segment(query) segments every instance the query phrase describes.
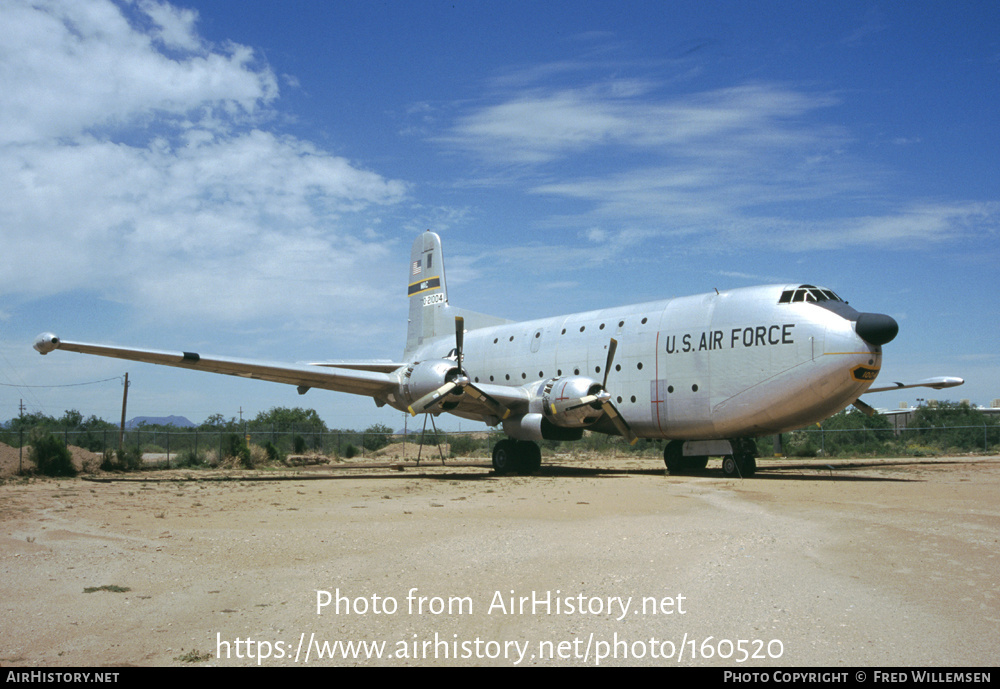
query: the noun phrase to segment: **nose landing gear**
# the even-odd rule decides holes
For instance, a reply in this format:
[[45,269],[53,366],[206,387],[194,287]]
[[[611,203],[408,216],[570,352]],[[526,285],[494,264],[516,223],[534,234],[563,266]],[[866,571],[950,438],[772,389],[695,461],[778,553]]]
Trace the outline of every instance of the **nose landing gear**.
[[723,457],[722,469],[724,476],[734,478],[738,477],[747,478],[754,476],[756,469],[756,459],[757,453],[755,441],[751,438],[741,438],[730,441],[733,450],[733,454]]
[[[722,472],[725,477],[752,477],[756,470],[756,442],[751,438],[739,438],[726,441],[690,441],[672,440],[664,447],[664,462],[670,474],[681,474],[704,470],[710,455],[715,456],[722,455]],[[685,453],[685,445],[689,446]]]

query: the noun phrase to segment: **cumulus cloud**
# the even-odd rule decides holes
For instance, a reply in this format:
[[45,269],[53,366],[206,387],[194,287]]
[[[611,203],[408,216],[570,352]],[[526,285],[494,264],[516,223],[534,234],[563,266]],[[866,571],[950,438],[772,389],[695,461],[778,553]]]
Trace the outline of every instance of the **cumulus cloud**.
[[[75,136],[99,126],[119,126],[149,122],[149,117],[169,115],[185,118],[196,111],[215,108],[230,112],[251,113],[278,96],[276,76],[267,68],[256,66],[253,50],[234,44],[221,50],[204,50],[193,31],[195,15],[190,11],[181,13],[162,3],[145,2],[132,8],[131,18],[122,7],[106,0],[24,2],[13,0],[0,5],[0,80],[4,85],[4,98],[0,100],[0,143],[23,143]],[[168,45],[177,56],[163,52]]]
[[[11,1],[0,4],[0,82],[5,84],[0,106],[0,227],[8,262],[0,279],[3,292],[34,299],[81,288],[171,321],[195,317],[233,322],[256,315],[308,322],[339,304],[357,303],[358,292],[377,296],[384,287],[368,262],[384,262],[387,242],[372,231],[384,210],[406,197],[407,187],[309,143],[265,128],[278,94],[277,77],[247,46],[210,46],[197,34],[197,13],[152,0],[123,5],[104,0]],[[275,281],[298,283],[293,293],[275,288]]]

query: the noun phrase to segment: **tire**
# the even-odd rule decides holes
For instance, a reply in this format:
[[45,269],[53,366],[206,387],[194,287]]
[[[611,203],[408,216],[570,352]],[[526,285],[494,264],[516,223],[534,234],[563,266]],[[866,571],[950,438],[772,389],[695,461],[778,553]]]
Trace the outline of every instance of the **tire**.
[[515,471],[518,463],[517,458],[516,444],[514,440],[507,438],[496,443],[493,449],[492,460],[493,467],[495,472],[500,475]]
[[525,475],[537,472],[540,468],[541,464],[541,454],[539,446],[535,443],[530,441],[518,441],[515,446],[516,456],[515,460],[516,470],[520,474]]
[[731,478],[737,478],[741,476],[741,474],[736,460],[733,455],[727,455],[723,457],[722,464],[722,471],[724,476]]
[[683,441],[676,440],[668,442],[664,449],[664,462],[669,473],[672,474],[678,474],[682,473],[684,468],[683,447]]

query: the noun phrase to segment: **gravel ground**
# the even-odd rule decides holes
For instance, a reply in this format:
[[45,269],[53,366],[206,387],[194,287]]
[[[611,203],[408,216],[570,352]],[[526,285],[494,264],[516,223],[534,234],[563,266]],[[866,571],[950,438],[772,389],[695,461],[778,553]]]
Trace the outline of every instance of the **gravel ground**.
[[[1000,457],[821,461],[763,460],[756,479],[724,480],[715,463],[700,476],[667,476],[658,462],[616,458],[548,462],[537,477],[497,477],[484,461],[395,467],[389,463],[279,472],[162,472],[92,479],[9,481],[0,488],[0,663],[6,666],[239,665],[725,665],[749,669],[766,666],[994,666],[1000,626]],[[335,643],[377,642],[385,645],[349,651]]]

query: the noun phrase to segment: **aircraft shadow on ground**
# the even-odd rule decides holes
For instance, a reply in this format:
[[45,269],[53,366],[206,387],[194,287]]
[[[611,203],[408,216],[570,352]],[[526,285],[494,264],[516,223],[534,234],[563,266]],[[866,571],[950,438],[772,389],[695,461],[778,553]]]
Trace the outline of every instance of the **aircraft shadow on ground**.
[[[660,462],[650,459],[650,467],[629,467],[617,468],[613,466],[596,467],[567,464],[545,464],[530,477],[517,474],[497,475],[487,462],[456,461],[452,463],[427,462],[420,465],[378,464],[312,468],[304,473],[291,474],[200,476],[195,471],[182,477],[130,476],[117,476],[82,477],[87,481],[104,483],[119,482],[256,482],[334,480],[390,480],[471,481],[520,479],[529,480],[533,477],[566,478],[597,478],[608,479],[632,476],[667,476],[677,480],[704,478],[724,480],[742,480],[724,477],[718,467],[669,476]],[[765,481],[770,480],[864,482],[917,482],[925,480],[913,474],[896,476],[857,475],[852,472],[876,469],[886,469],[904,472],[908,469],[940,465],[953,465],[955,461],[860,461],[843,464],[831,464],[816,462],[786,462],[765,460],[758,468],[754,477],[744,480]]]

